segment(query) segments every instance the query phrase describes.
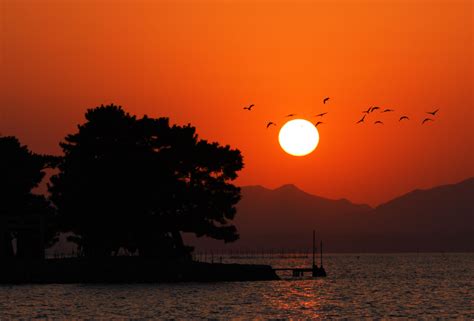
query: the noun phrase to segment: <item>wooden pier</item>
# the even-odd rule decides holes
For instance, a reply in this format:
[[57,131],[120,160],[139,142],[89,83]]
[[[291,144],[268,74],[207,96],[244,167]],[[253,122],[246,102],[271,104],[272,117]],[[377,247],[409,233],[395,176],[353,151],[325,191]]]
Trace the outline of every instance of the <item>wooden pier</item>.
[[[242,260],[269,259],[304,259],[308,258],[310,254],[309,247],[307,249],[298,251],[289,252],[274,250],[267,252],[263,250],[235,250],[228,252],[220,251],[206,251],[194,253],[193,260],[197,262],[216,263],[223,263],[223,257],[225,261],[234,260]],[[301,277],[310,272],[312,277],[326,277],[326,272],[323,266],[323,245],[321,240],[320,243],[320,265],[316,265],[316,245],[315,232],[313,229],[312,260],[312,265],[309,267],[284,267],[272,268],[273,272],[286,272],[291,271],[293,277]]]
[[277,272],[280,271],[292,271],[293,278],[294,277],[298,277],[303,276],[305,272],[313,272],[313,269],[309,268],[274,268],[273,270]]
[[272,269],[276,272],[281,271],[292,271],[293,278],[294,277],[299,277],[303,276],[305,272],[311,272],[313,278],[314,277],[326,277],[327,275],[325,270],[323,266],[323,258],[322,241],[320,241],[320,267],[317,266],[315,262],[315,254],[316,250],[315,241],[315,232],[313,229],[313,236],[312,259],[312,267],[308,268],[274,268]]

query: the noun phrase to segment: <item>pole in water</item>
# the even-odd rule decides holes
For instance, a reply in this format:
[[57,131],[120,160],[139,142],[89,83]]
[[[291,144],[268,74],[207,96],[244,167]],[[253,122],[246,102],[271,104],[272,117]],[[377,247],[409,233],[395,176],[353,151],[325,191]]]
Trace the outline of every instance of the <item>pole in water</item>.
[[314,269],[315,263],[315,230],[313,230],[313,239],[312,254],[312,265]]
[[323,268],[323,256],[322,243],[322,239],[320,242],[320,267]]

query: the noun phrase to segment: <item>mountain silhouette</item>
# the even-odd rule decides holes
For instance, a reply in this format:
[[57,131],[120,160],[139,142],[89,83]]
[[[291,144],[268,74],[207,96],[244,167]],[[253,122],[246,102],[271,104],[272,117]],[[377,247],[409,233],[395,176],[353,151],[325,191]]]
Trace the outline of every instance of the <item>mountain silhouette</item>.
[[[372,209],[367,205],[356,205],[344,199],[338,200],[333,200],[309,194],[301,190],[294,185],[289,184],[273,190],[267,189],[260,186],[248,186],[242,188],[242,199],[238,206],[238,213],[234,222],[241,236],[242,246],[251,248],[256,245],[260,248],[306,248],[310,243],[312,227],[316,229],[319,237],[323,237],[322,231],[319,227],[325,226],[327,230],[323,233],[336,237],[343,237],[350,229],[351,223]],[[238,242],[234,246],[239,247]]]
[[[235,224],[240,234],[240,240],[224,247],[230,249],[276,249],[303,249],[311,246],[311,231],[316,228],[317,238],[324,239],[326,251],[345,252],[431,251],[474,251],[474,177],[458,183],[440,186],[425,190],[415,190],[374,208],[367,205],[355,204],[345,199],[333,200],[309,194],[290,184],[272,190],[259,186],[242,186],[242,199],[237,206],[238,210],[235,220]],[[223,249],[222,244],[203,239],[188,239],[200,249]]]
[[[399,249],[407,251],[414,251],[418,250],[429,251],[474,251],[474,177],[455,184],[444,185],[425,190],[415,190],[392,200],[377,207],[373,216],[369,222],[372,226],[376,226],[379,231],[383,232],[384,243],[372,246],[377,250],[392,250]],[[381,233],[376,233],[377,238],[382,238]]]

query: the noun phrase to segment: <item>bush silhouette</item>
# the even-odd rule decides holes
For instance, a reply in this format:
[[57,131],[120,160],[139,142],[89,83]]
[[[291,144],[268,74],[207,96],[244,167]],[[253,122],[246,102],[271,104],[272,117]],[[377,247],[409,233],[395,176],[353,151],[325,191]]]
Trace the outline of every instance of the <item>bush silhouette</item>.
[[229,242],[238,239],[236,228],[230,223],[236,213],[235,204],[240,200],[240,189],[231,183],[243,166],[240,151],[199,139],[193,126],[170,126],[168,118],[138,118],[127,113],[120,106],[108,105],[88,110],[85,115],[86,123],[79,125],[76,133],[68,135],[60,145],[65,155],[59,166],[59,173],[51,178],[50,192],[54,203],[58,209],[62,231],[72,231],[76,236],[69,239],[77,243],[84,255],[91,257],[108,256],[122,248],[146,257],[183,257],[191,250],[182,243],[181,232],[192,232],[199,236],[207,236]]

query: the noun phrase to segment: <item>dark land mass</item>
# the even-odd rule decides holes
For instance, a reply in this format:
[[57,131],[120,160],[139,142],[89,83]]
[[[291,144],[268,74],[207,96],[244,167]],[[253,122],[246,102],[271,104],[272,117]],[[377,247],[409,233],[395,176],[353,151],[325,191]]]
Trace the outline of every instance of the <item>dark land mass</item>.
[[196,245],[198,249],[215,250],[227,249],[252,250],[307,249],[311,247],[311,230],[316,229],[318,238],[324,239],[325,250],[331,252],[397,252],[436,251],[474,251],[474,177],[455,184],[445,185],[425,190],[415,190],[374,208],[367,205],[354,204],[347,200],[332,200],[309,194],[292,185],[288,185],[272,190],[259,186],[247,186],[242,188],[242,199],[238,205],[238,210],[235,220],[235,224],[240,234],[240,240],[225,246],[208,239],[188,238],[188,242]]
[[32,261],[28,260],[12,260],[1,264],[0,271],[0,283],[7,284],[34,283],[57,283],[61,284],[72,283],[141,283],[164,282],[197,282],[278,280],[279,278],[271,267],[267,265],[227,264],[196,262],[176,262],[134,257],[118,256],[120,257],[108,257],[100,259],[72,258],[53,259]]
[[[232,223],[240,197],[240,189],[233,184],[243,166],[243,159],[240,151],[229,146],[201,139],[191,124],[181,126],[170,124],[168,118],[137,117],[125,111],[122,107],[112,104],[88,109],[85,114],[85,122],[78,125],[76,131],[65,136],[59,143],[63,154],[57,156],[37,154],[13,136],[0,136],[0,248],[0,282],[31,283],[213,281],[262,280],[277,278],[270,266],[201,263],[192,261],[192,248],[184,244],[181,233],[188,232],[226,242],[238,240],[238,231]],[[63,236],[76,247],[70,259],[45,259],[47,250]],[[49,195],[40,195],[33,193],[43,182],[48,170],[52,175],[47,183]]]

